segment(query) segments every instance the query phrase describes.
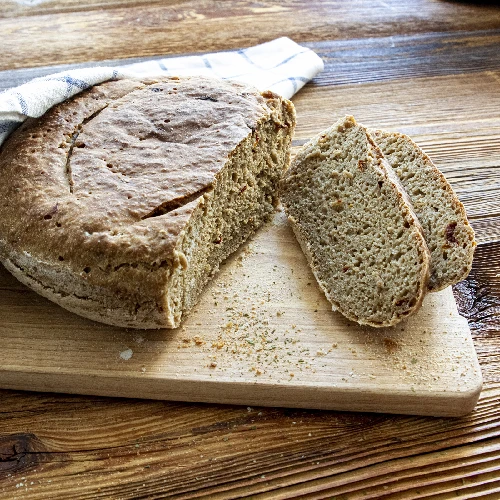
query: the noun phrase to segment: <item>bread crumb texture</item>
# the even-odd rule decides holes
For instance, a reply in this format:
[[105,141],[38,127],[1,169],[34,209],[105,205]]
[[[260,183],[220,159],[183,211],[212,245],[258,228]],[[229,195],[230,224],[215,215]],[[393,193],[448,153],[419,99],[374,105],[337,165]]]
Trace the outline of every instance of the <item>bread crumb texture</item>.
[[431,254],[431,272],[429,286],[430,291],[439,291],[463,279],[469,274],[476,245],[474,232],[467,219],[465,210],[449,183],[427,155],[406,135],[378,130],[368,130],[398,176],[404,188],[410,197],[415,212],[423,228],[425,238]]
[[278,180],[289,161],[289,147],[295,124],[295,113],[292,103],[270,92],[260,93],[247,85],[197,77],[154,80],[122,80],[99,85],[55,107],[39,119],[28,119],[5,143],[0,154],[0,257],[5,266],[21,281],[39,293],[77,314],[112,325],[139,328],[178,327],[183,316],[196,304],[203,289],[224,259],[271,217],[277,204],[276,189]]
[[375,327],[392,326],[419,309],[427,288],[430,259],[423,232],[406,193],[382,153],[364,127],[356,123],[352,116],[347,116],[307,143],[297,155],[281,184],[282,201],[292,226],[318,282],[333,306],[348,318]]

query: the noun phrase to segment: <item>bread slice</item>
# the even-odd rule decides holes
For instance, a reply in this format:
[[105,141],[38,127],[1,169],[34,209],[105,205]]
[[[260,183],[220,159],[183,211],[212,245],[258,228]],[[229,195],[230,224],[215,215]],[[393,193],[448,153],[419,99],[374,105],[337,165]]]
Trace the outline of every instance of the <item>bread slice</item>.
[[378,327],[392,326],[417,310],[420,306],[427,288],[430,256],[420,226],[409,201],[397,178],[365,128],[358,124],[352,116],[346,116],[302,147],[281,182],[281,199],[292,226],[320,286],[335,309],[358,323]]
[[248,85],[205,78],[193,77],[143,81],[125,80],[105,83],[55,107],[39,119],[30,119],[8,139],[0,153],[0,260],[18,279],[49,299],[82,316],[114,325],[137,328],[175,328],[197,301],[204,286],[225,258],[234,251],[275,212],[277,183],[289,161],[289,147],[295,123],[295,113],[292,103],[270,92],[261,93]]
[[464,207],[443,175],[424,152],[407,136],[403,134],[369,129],[370,133],[398,176],[404,188],[409,195],[416,214],[423,228],[426,241],[431,254],[430,278],[428,288],[432,291],[439,291],[463,279],[469,274],[476,244],[473,230],[469,224]]

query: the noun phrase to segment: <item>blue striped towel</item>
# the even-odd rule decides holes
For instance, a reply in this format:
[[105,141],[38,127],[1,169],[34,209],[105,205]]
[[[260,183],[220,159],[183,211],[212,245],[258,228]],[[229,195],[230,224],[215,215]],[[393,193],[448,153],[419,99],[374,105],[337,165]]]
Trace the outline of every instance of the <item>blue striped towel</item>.
[[291,98],[302,86],[324,69],[322,59],[309,49],[301,46],[285,36],[272,41],[237,51],[213,53],[200,56],[189,56],[160,59],[126,65],[119,67],[92,67],[66,71],[34,79],[22,85],[12,88],[0,93],[0,146],[10,133],[29,117],[39,117],[53,106],[90,87],[111,79],[131,77],[172,76],[183,76],[198,75],[237,80],[254,86],[261,90],[271,90],[287,98]]

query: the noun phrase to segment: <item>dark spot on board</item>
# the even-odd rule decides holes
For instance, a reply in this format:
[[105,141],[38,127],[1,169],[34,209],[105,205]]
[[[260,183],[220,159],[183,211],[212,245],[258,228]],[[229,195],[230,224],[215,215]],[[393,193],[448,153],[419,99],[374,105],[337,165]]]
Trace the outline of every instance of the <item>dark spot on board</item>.
[[399,348],[399,344],[394,340],[390,338],[386,337],[383,340],[384,346],[389,354],[392,354],[396,352]]

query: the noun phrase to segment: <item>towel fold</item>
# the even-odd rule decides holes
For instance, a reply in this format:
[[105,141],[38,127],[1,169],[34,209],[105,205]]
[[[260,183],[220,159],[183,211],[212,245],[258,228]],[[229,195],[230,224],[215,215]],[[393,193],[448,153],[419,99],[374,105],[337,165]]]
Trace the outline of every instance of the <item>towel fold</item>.
[[12,88],[0,93],[0,146],[10,133],[29,117],[39,117],[53,106],[92,86],[108,80],[131,77],[136,78],[158,76],[187,76],[200,75],[240,81],[254,86],[260,90],[271,90],[287,98],[291,97],[324,68],[321,58],[311,50],[301,46],[285,36],[266,43],[236,51],[214,53],[198,56],[187,56],[158,59],[116,67],[91,67],[66,71],[34,79],[22,85]]

